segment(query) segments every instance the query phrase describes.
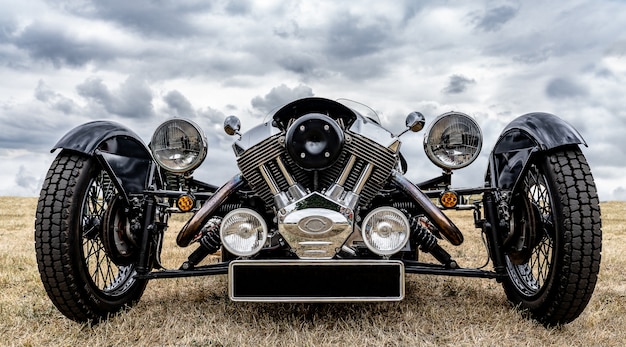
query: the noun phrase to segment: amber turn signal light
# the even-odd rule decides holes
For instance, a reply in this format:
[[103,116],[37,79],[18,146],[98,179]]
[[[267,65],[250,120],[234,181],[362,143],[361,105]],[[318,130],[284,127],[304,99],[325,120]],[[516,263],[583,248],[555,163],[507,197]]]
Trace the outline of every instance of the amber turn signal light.
[[186,194],[179,197],[176,202],[177,207],[183,212],[188,212],[192,210],[195,204],[195,201],[193,197],[189,195]]
[[439,199],[442,206],[447,209],[456,207],[458,203],[458,196],[456,192],[450,191],[446,191],[441,194]]

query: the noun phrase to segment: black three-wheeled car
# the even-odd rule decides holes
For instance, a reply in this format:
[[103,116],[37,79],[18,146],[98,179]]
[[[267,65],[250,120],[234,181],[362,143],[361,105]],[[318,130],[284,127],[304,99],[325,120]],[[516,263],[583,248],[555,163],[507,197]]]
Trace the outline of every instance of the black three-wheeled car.
[[[405,295],[405,274],[426,274],[488,278],[501,282],[510,301],[546,325],[564,324],[581,315],[596,285],[601,253],[601,226],[598,200],[592,174],[579,146],[587,145],[579,133],[566,122],[548,113],[530,113],[513,120],[502,132],[490,154],[482,187],[455,189],[451,183],[451,171],[470,165],[478,156],[484,139],[476,121],[461,112],[448,112],[429,122],[424,137],[424,149],[429,159],[443,170],[442,176],[416,184],[405,177],[407,170],[419,170],[422,163],[408,167],[401,149],[401,135],[385,130],[373,110],[352,101],[305,97],[278,108],[262,123],[241,134],[240,120],[230,115],[225,121],[224,130],[233,137],[233,152],[240,172],[219,187],[196,180],[192,175],[208,154],[205,134],[195,123],[184,119],[171,119],[158,126],[148,146],[133,132],[120,124],[106,121],[89,122],[67,133],[52,149],[60,150],[47,175],[38,204],[35,229],[35,245],[41,279],[52,302],[66,317],[78,321],[98,321],[140,299],[148,280],[177,277],[228,274],[229,296],[234,301],[309,302],[380,301],[401,300]],[[446,250],[463,244],[464,235],[445,213],[452,209],[472,209],[477,231],[483,234],[492,269],[463,268]],[[165,232],[178,232],[176,241],[179,247],[190,247],[188,259],[174,269],[165,269],[160,258]],[[179,212],[195,212],[180,231],[167,230],[169,215]],[[406,117],[406,131],[420,131],[426,123],[423,115],[415,111]],[[202,260],[219,251],[221,262],[208,264]],[[430,253],[437,262],[420,262],[420,253]]]

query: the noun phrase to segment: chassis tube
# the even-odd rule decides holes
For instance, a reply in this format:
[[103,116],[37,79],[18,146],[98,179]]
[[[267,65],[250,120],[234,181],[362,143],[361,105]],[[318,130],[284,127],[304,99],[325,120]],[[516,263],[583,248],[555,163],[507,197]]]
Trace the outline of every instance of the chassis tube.
[[500,226],[494,193],[490,191],[484,193],[484,207],[485,205],[487,223],[484,227],[485,230],[486,228],[488,245],[496,273],[500,275],[506,274],[506,266],[504,256],[502,250],[502,239],[500,231]]
[[154,224],[155,208],[154,197],[148,197],[144,203],[143,208],[145,212],[144,221],[144,230],[141,237],[141,241],[139,256],[139,260],[137,268],[137,273],[142,274],[146,274],[151,270],[150,265],[150,261],[152,248],[150,242],[154,233],[155,223]]
[[428,215],[432,221],[438,228],[442,235],[453,245],[460,245],[463,241],[463,236],[461,232],[443,212],[417,187],[397,171],[393,171],[392,176],[393,181],[396,185],[407,193],[421,206]]
[[192,239],[220,205],[238,188],[244,183],[241,174],[237,174],[230,180],[217,190],[211,198],[206,201],[203,205],[182,228],[177,237],[177,243],[179,247],[184,247],[188,246]]

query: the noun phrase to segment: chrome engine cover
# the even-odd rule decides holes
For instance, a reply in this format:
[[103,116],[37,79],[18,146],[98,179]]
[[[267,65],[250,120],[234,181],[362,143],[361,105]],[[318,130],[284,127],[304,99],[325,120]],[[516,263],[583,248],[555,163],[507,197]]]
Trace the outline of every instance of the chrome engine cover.
[[329,259],[333,257],[345,242],[354,230],[354,214],[352,209],[336,202],[317,192],[314,192],[280,210],[278,214],[278,220],[279,232],[290,246],[293,252],[301,259]]
[[337,122],[336,126],[343,134],[342,150],[330,166],[313,170],[297,164],[293,153],[288,151],[285,129],[278,131],[274,124],[266,123],[253,129],[233,145],[239,168],[248,185],[265,203],[266,209],[272,209],[276,215],[275,226],[282,237],[289,245],[292,251],[301,259],[331,259],[336,255],[355,230],[355,214],[372,200],[389,181],[391,174],[399,162],[400,140],[376,123],[361,116],[356,117],[348,128],[337,118],[320,119],[324,116],[316,112],[317,121]]

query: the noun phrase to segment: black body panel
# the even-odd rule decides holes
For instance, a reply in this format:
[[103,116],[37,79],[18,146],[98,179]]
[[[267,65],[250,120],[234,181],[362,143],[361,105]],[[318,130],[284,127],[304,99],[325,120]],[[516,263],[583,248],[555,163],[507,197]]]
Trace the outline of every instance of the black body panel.
[[354,111],[338,102],[329,99],[312,97],[297,100],[284,106],[273,115],[273,119],[277,126],[284,130],[287,129],[289,120],[293,118],[298,118],[307,114],[314,113],[321,113],[327,115],[336,120],[341,119],[347,128],[355,121],[357,116]]
[[492,151],[490,161],[490,184],[495,187],[506,189],[512,189],[523,172],[531,156],[535,153],[541,152],[568,145],[587,144],[579,132],[571,125],[565,121],[551,114],[538,112],[526,114],[515,119],[505,127]]
[[150,151],[137,134],[120,124],[108,121],[94,121],[79,126],[69,131],[55,144],[52,151],[60,148],[80,152],[92,156],[96,156],[111,176],[116,178],[115,183],[125,196],[142,193],[146,187],[151,170],[151,166],[155,164]]

